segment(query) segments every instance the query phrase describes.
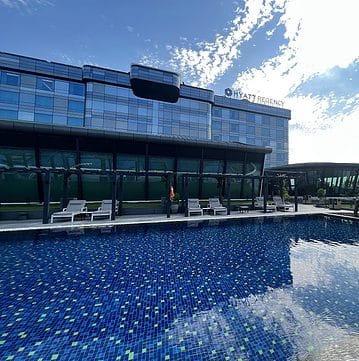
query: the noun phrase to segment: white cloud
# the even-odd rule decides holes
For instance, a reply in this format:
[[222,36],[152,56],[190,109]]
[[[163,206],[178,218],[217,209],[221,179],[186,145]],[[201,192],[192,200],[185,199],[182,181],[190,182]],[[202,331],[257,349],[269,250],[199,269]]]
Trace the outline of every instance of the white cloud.
[[[344,98],[337,99],[333,93],[328,96],[322,96],[318,94],[309,94],[305,96],[296,96],[294,92],[298,86],[320,74],[330,76],[330,70],[335,67],[345,68],[359,59],[359,44],[356,38],[359,31],[356,13],[359,13],[359,2],[355,0],[346,0],[339,4],[334,0],[293,0],[285,2],[285,10],[279,22],[285,26],[285,36],[288,41],[287,45],[282,45],[279,55],[266,61],[258,68],[249,69],[239,75],[233,87],[274,97],[285,98],[285,106],[292,110],[291,130],[289,136],[289,163],[312,161],[358,162],[356,146],[359,132],[358,113],[359,115],[358,97]],[[343,107],[334,115],[329,112],[331,106],[340,103]]]
[[[188,41],[185,45],[168,49],[171,56],[169,64],[194,86],[209,87],[219,80],[240,58],[243,44],[257,45],[252,51],[260,54],[261,50],[257,44],[251,41],[254,34],[265,25],[272,25],[262,34],[266,39],[271,38],[273,47],[278,50],[276,56],[266,59],[260,66],[251,68],[239,73],[232,87],[254,94],[285,100],[285,106],[293,111],[289,136],[290,151],[289,156],[290,162],[318,161],[358,162],[355,137],[358,133],[358,96],[336,96],[334,92],[325,96],[320,93],[299,95],[295,92],[301,85],[319,76],[330,78],[333,69],[338,67],[345,68],[355,63],[359,67],[359,43],[357,39],[359,28],[357,17],[359,6],[359,0],[344,0],[339,3],[335,0],[246,0],[243,9],[237,11],[228,28],[216,36],[213,41],[198,42],[195,46],[190,46]],[[273,39],[274,32],[284,30],[282,43],[278,43],[278,35]],[[277,25],[270,23],[274,16],[279,17]],[[303,148],[303,144],[307,144],[314,148]]]
[[11,8],[15,8],[19,10],[24,10],[28,12],[30,12],[34,10],[37,10],[38,6],[42,6],[53,5],[53,2],[50,0],[0,0],[0,5],[6,6]]
[[[359,105],[353,111],[348,114],[338,114],[337,116],[329,118],[331,121],[331,126],[326,129],[321,130],[315,129],[311,130],[305,129],[295,129],[290,131],[289,144],[289,163],[324,161],[331,162],[351,162],[358,163],[359,115]],[[293,119],[299,123],[301,118],[300,110],[298,114],[294,114]],[[307,112],[310,113],[310,108]]]
[[214,82],[226,72],[233,64],[234,60],[238,59],[240,55],[240,48],[242,44],[252,39],[253,33],[273,18],[275,12],[280,12],[283,8],[283,1],[277,1],[273,7],[273,0],[247,0],[244,10],[238,10],[236,16],[231,23],[227,35],[217,35],[213,42],[201,42],[196,44],[196,49],[176,47],[172,49],[172,57],[170,64],[186,77],[192,79],[192,84],[197,86],[206,87]]
[[126,26],[127,31],[132,33],[134,31],[134,27],[129,25]]
[[281,47],[280,55],[264,62],[260,68],[252,68],[240,74],[233,86],[243,88],[243,84],[248,89],[285,98],[301,84],[316,75],[322,74],[336,66],[345,68],[359,58],[359,44],[356,39],[359,29],[356,15],[359,11],[359,2],[355,0],[345,0],[340,5],[334,0],[294,0],[285,2],[285,10],[279,22],[285,26],[285,34],[288,44]]

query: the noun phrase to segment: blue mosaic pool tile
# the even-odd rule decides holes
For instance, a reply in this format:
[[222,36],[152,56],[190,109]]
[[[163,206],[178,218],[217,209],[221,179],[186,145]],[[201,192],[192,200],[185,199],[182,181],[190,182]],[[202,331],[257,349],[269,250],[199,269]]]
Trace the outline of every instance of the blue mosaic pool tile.
[[153,226],[121,227],[105,233],[96,230],[75,234],[45,232],[37,233],[24,232],[2,235],[0,241],[1,255],[0,262],[3,272],[0,276],[0,357],[6,360],[276,360],[294,360],[323,351],[334,342],[345,344],[359,333],[358,296],[358,249],[359,239],[358,224],[320,217],[310,218],[295,218],[289,219],[214,223],[176,224]]

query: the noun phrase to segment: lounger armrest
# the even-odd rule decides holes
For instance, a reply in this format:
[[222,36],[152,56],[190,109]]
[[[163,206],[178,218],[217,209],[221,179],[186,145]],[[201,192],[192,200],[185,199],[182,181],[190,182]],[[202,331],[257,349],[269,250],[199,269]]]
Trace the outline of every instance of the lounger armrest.
[[83,207],[82,210],[82,211],[87,212],[88,211],[87,207]]
[[99,211],[103,210],[102,209],[101,205],[100,208],[99,206],[97,210]]
[[64,212],[67,211],[67,206],[65,209],[64,207],[62,211]]

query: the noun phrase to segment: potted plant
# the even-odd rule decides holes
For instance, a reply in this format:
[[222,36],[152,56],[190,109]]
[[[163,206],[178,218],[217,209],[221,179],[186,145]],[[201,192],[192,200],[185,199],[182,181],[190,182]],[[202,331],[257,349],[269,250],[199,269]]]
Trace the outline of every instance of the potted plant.
[[171,202],[170,209],[171,209],[171,213],[174,214],[178,213],[180,197],[179,193],[175,193]]
[[324,199],[326,195],[326,189],[322,188],[319,188],[317,191],[317,195],[319,199],[319,202],[317,206],[324,206],[325,202]]

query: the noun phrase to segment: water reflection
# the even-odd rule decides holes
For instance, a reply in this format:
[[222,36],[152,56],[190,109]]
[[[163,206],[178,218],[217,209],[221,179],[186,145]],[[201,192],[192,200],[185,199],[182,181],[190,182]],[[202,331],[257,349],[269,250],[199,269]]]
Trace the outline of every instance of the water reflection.
[[[321,355],[357,351],[359,330],[358,302],[359,238],[358,225],[338,221],[296,217],[287,219],[218,223],[209,227],[201,223],[189,228],[180,224],[99,230],[92,230],[77,234],[26,234],[2,235],[0,266],[4,270],[0,279],[2,298],[0,328],[6,330],[6,339],[3,345],[4,355],[10,356],[21,347],[30,348],[49,332],[51,344],[44,339],[37,349],[38,356],[49,359],[55,353],[71,355],[81,360],[106,359],[105,355],[143,360],[156,359],[170,356],[170,360],[264,360],[310,360]],[[25,330],[31,330],[24,339],[17,336]],[[17,320],[17,310],[21,307],[21,325]],[[75,356],[71,344],[75,342],[77,346]]]

